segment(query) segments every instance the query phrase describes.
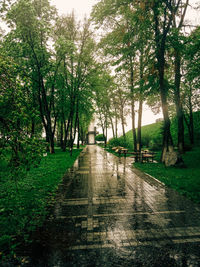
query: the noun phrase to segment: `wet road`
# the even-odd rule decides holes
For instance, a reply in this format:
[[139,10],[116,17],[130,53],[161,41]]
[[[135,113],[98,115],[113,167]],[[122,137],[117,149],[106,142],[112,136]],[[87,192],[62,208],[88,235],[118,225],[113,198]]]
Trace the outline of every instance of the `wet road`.
[[82,153],[72,169],[66,173],[58,194],[56,204],[51,215],[34,244],[31,257],[26,257],[27,266],[48,266],[52,267],[77,266],[99,266],[103,267],[120,266],[171,266],[200,266],[200,208],[171,190],[149,177],[130,167],[133,159],[127,158],[120,159],[96,146],[88,146]]

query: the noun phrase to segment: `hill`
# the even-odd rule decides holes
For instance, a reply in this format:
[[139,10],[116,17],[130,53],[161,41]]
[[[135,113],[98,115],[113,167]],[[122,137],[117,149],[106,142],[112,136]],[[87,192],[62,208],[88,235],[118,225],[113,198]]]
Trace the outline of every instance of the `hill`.
[[[148,147],[149,149],[156,150],[160,150],[162,147],[162,131],[163,123],[164,122],[161,121],[154,123],[144,126],[142,126],[142,146],[143,148]],[[132,130],[131,130],[126,133],[126,142],[122,136],[116,139],[110,139],[109,142],[110,146],[116,146],[118,145],[126,147],[130,149],[131,151],[133,148],[133,137]],[[200,143],[200,111],[193,113],[194,125],[194,137],[195,145],[199,145]],[[171,123],[171,132],[174,144],[176,147],[177,141],[177,123],[176,119],[173,119]],[[189,131],[186,123],[184,123],[185,127],[185,144],[186,148],[190,148],[191,145],[189,135]]]
[[[163,122],[158,122],[156,123],[151,124],[144,126],[142,126],[142,147],[148,147],[152,149],[160,149],[162,145],[162,128]],[[127,142],[129,143],[132,143],[133,137],[132,130],[131,130],[126,133]]]

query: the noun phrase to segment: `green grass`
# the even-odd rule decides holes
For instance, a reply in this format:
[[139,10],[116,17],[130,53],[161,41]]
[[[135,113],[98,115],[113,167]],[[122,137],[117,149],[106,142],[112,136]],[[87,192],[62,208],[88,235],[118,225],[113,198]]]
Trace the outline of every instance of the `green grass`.
[[[141,130],[142,136],[142,144],[143,148],[145,147],[149,147],[152,149],[159,149],[162,145],[162,131],[161,129],[163,124],[162,122],[159,122],[151,124],[144,126],[142,126],[142,132]],[[126,133],[126,135],[127,143],[131,143],[131,147],[133,147],[132,142],[133,144],[133,135],[132,130],[131,130]]]
[[[156,123],[151,124],[144,126],[142,126],[142,145],[144,149],[146,147],[153,150],[160,150],[162,147],[162,132],[163,122],[158,122]],[[200,126],[199,122],[200,118],[200,111],[193,113],[194,125],[194,136],[195,144],[200,144],[199,131],[200,133]],[[177,126],[177,122],[174,118],[171,122],[171,132],[174,144],[177,145],[177,130],[178,132]],[[129,147],[133,147],[133,137],[132,130],[131,130],[126,133],[126,143],[127,143]],[[184,133],[185,139],[185,143],[186,147],[191,147],[189,137],[188,129],[185,123],[184,129],[185,127]]]
[[28,233],[35,230],[36,227],[42,225],[47,214],[47,205],[54,197],[59,184],[62,180],[62,178],[67,169],[72,166],[74,162],[80,153],[80,149],[74,150],[71,158],[68,152],[63,152],[59,149],[56,149],[56,154],[48,154],[47,157],[43,157],[38,168],[32,168],[25,176],[18,179],[17,184],[13,179],[9,178],[9,169],[7,164],[4,160],[0,162],[0,173],[1,177],[0,184],[0,234],[1,232],[0,241],[0,256],[8,254],[13,254],[18,243],[18,239],[19,235],[24,241],[28,241]]
[[186,164],[186,168],[166,167],[161,163],[134,163],[134,167],[138,168],[144,172],[149,174],[156,178],[168,186],[176,190],[182,194],[189,198],[195,202],[200,203],[200,147],[197,147],[183,155],[183,159],[185,164]]

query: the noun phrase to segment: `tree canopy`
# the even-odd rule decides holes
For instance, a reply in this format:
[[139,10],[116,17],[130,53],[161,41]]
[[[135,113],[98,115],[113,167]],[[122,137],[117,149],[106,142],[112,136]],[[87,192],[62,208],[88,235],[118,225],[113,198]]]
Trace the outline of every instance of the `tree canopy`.
[[[55,143],[61,146],[64,152],[68,147],[72,153],[74,141],[85,143],[88,126],[95,114],[104,135],[106,145],[108,128],[112,128],[113,138],[118,136],[120,123],[124,139],[127,114],[131,114],[132,122],[133,150],[141,150],[141,131],[143,108],[144,104],[149,105],[154,110],[162,110],[164,121],[162,162],[165,162],[165,153],[173,150],[174,144],[170,130],[170,122],[172,117],[177,117],[177,144],[180,154],[184,152],[184,121],[190,130],[192,143],[192,111],[199,110],[199,25],[195,27],[193,31],[186,31],[185,18],[189,4],[189,0],[167,1],[150,1],[108,0],[100,1],[94,6],[90,19],[78,20],[73,12],[67,15],[59,16],[55,7],[51,6],[50,1],[46,0],[15,0],[3,1],[0,6],[1,14],[9,30],[1,35],[0,45],[1,83],[1,115],[0,119],[1,139],[1,144],[6,144],[12,148],[15,153],[14,161],[20,161],[15,156],[22,152],[24,139],[28,143],[45,138],[46,149],[54,153]],[[95,38],[95,27],[99,29],[102,38]],[[18,148],[12,147],[12,140],[17,140]]]

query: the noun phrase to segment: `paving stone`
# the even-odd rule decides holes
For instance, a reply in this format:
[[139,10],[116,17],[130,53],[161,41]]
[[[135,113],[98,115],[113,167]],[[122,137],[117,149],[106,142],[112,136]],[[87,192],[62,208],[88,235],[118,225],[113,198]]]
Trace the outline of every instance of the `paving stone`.
[[27,266],[79,266],[83,267],[90,266],[102,266],[107,267],[116,266],[150,266],[168,266],[172,267],[179,266],[193,267],[200,266],[200,206],[193,203],[149,176],[132,168],[132,158],[120,158],[108,153],[99,147],[91,145],[86,147],[73,167],[65,175],[61,187],[61,192],[50,220],[46,223],[45,228],[41,233],[41,244],[37,264],[32,264],[35,260],[32,255]]

